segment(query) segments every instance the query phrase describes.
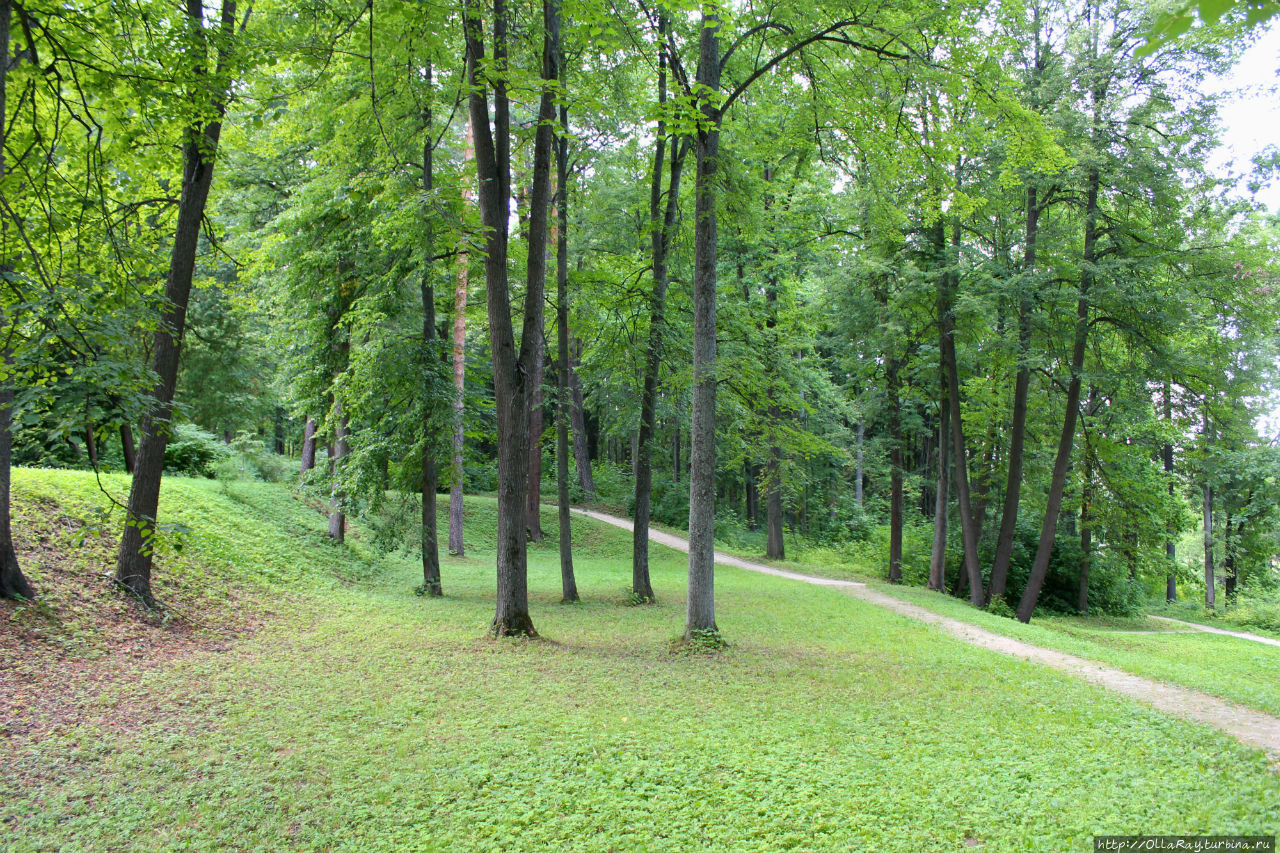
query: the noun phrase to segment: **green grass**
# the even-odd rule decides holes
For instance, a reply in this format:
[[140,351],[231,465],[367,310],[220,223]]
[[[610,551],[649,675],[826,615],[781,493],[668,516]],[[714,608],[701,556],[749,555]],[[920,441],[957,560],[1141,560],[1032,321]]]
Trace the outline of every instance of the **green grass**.
[[[630,534],[575,518],[580,606],[560,606],[554,513],[543,514],[549,541],[530,556],[533,619],[544,640],[492,640],[484,632],[492,615],[491,500],[468,503],[468,559],[443,561],[444,600],[414,596],[421,570],[415,554],[376,555],[358,540],[343,549],[322,542],[323,518],[279,486],[179,481],[165,484],[165,517],[192,519],[183,558],[218,590],[248,584],[278,615],[224,653],[194,655],[140,675],[135,687],[102,695],[103,718],[65,727],[40,742],[16,744],[0,771],[1,845],[11,849],[654,850],[968,850],[1089,850],[1093,833],[1272,833],[1280,810],[1280,781],[1261,755],[1214,731],[1170,718],[1056,672],[961,644],[931,629],[834,591],[731,569],[717,571],[717,615],[729,648],[713,655],[672,655],[669,642],[682,628],[686,558],[655,546],[652,567],[658,606],[624,607]],[[82,494],[80,476],[19,472],[17,490]],[[131,714],[147,720],[135,726],[110,724]]]
[[[1280,716],[1280,649],[1247,640],[1195,631],[1144,617],[1132,619],[1061,616],[1038,616],[1028,625],[975,608],[964,601],[925,590],[877,583],[877,588],[927,608],[1036,645],[1051,648],[1106,663],[1132,673],[1195,689],[1269,713]],[[1157,633],[1131,633],[1146,630]]]

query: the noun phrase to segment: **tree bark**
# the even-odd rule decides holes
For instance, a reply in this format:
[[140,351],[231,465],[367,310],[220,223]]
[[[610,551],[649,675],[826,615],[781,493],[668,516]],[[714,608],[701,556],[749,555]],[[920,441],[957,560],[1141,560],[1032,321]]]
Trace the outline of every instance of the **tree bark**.
[[697,633],[717,631],[714,607],[714,564],[716,345],[717,238],[716,191],[721,108],[708,97],[720,89],[719,20],[716,10],[709,5],[703,7],[696,80],[699,88],[699,105],[705,120],[696,131],[696,169],[695,216],[693,388],[689,523],[690,547],[685,639],[691,639]]
[[305,474],[315,466],[317,424],[314,419],[308,414],[304,428],[304,439],[301,454],[301,473]]
[[542,542],[544,535],[541,523],[542,439],[545,426],[543,406],[543,386],[546,354],[545,329],[539,327],[536,331],[537,344],[529,378],[530,388],[529,425],[529,469],[525,526],[530,542]]
[[1203,531],[1204,555],[1205,606],[1209,609],[1214,609],[1216,605],[1213,522],[1213,491],[1211,486],[1206,482],[1203,487]]
[[[497,417],[498,457],[497,601],[492,630],[497,636],[537,635],[528,611],[526,542],[524,532],[528,479],[529,376],[536,350],[544,303],[548,204],[554,111],[551,75],[556,71],[548,40],[544,35],[542,88],[534,148],[533,188],[529,222],[529,253],[522,334],[519,352],[516,347],[507,274],[508,228],[510,188],[510,120],[506,81],[507,21],[506,0],[494,0],[494,77],[488,82],[481,70],[484,52],[479,3],[468,0],[465,9],[467,77],[470,84],[469,108],[475,143],[479,204],[486,233],[485,274]],[[492,82],[495,110],[491,133],[486,85]]]
[[1078,610],[1083,615],[1088,613],[1089,577],[1093,559],[1091,506],[1093,493],[1092,486],[1093,469],[1091,457],[1086,449],[1081,498],[1080,521],[1080,538],[1082,554],[1079,585]]
[[[201,0],[187,0],[185,11],[192,42],[189,47],[193,64],[195,98],[212,105],[213,119],[202,125],[198,120],[188,128],[183,148],[184,171],[175,233],[165,291],[166,305],[153,339],[153,369],[158,378],[153,394],[154,402],[142,421],[142,439],[135,468],[115,573],[117,580],[148,606],[154,604],[151,577],[160,488],[188,303],[195,268],[200,229],[212,179],[226,96],[225,83],[218,92],[208,92],[211,76],[206,68],[208,48]],[[222,0],[218,72],[224,71],[235,23],[236,0]]]
[[331,474],[334,478],[331,488],[331,503],[328,528],[328,537],[339,544],[345,542],[345,513],[344,508],[345,494],[337,482],[341,475],[341,464],[348,451],[348,420],[340,397],[335,397],[334,408],[334,441],[332,445],[331,464]]
[[573,436],[573,449],[579,485],[587,502],[593,501],[595,497],[595,488],[591,465],[590,446],[586,425],[583,388],[577,369],[581,359],[582,341],[573,337],[570,346],[570,362],[571,424]]
[[1098,205],[1100,178],[1098,167],[1090,167],[1087,181],[1083,260],[1081,267],[1075,331],[1064,421],[1056,453],[1042,530],[1027,585],[1017,610],[1017,618],[1024,623],[1029,621],[1034,611],[1048,568],[1069,467],[1079,409],[1081,382],[1089,325],[1089,295],[1095,275]]
[[946,382],[942,380],[939,425],[937,488],[935,495],[934,528],[928,588],[937,591],[946,591],[946,549],[948,534],[948,519],[950,488],[950,412]]
[[[556,160],[558,192],[557,277],[557,340],[558,360],[557,431],[556,446],[559,542],[562,588],[562,603],[572,603],[579,600],[573,563],[568,468],[570,407],[568,313],[569,309],[567,232],[568,226],[568,144],[569,128],[567,107],[562,103],[559,108],[562,135],[556,142]],[[557,2],[552,8],[554,55],[563,74],[563,52],[560,33],[560,9]]]
[[[459,252],[455,293],[453,323],[453,359],[454,399],[449,517],[449,552],[460,557],[465,556],[464,531],[465,514],[463,496],[465,475],[464,462],[465,438],[465,366],[466,310],[469,294],[469,254],[463,250]],[[469,164],[474,158],[471,122],[466,120],[464,161]],[[464,188],[464,202],[468,207],[475,202],[470,188]]]
[[[438,479],[434,433],[434,401],[424,393],[422,414],[423,444],[421,461],[421,551],[425,593],[435,598],[443,595],[437,531],[436,497],[438,488]],[[434,188],[434,157],[432,111],[429,100],[424,112],[423,170],[424,206],[424,258],[420,291],[423,315],[422,340],[425,368],[437,359],[435,318],[434,267],[434,224],[430,198]],[[426,83],[430,90],[432,80],[432,63],[425,64]]]
[[132,429],[131,425],[127,423],[122,423],[119,429],[125,472],[133,475],[136,465],[136,451]]
[[[1018,329],[1018,367],[1015,382],[1008,462],[1008,474],[996,550],[991,571],[989,598],[1004,597],[1015,536],[1024,466],[1026,423],[1030,378],[1030,365],[1029,360],[1034,304],[1026,281],[1023,281],[1019,302]],[[1027,194],[1025,236],[1026,246],[1024,253],[1023,276],[1032,275],[1035,269],[1040,209],[1036,186],[1028,186]]]
[[[1176,576],[1174,570],[1176,563],[1176,547],[1175,538],[1177,531],[1176,525],[1171,521],[1168,525],[1165,546],[1166,556],[1169,562],[1169,569],[1166,576],[1166,602],[1175,602],[1177,598]],[[1168,479],[1168,492],[1172,504],[1175,497],[1174,462],[1173,444],[1167,441],[1162,448],[1163,467]],[[1166,381],[1163,386],[1163,412],[1166,422],[1172,422],[1172,410],[1170,382]]]
[[[941,332],[940,355],[947,384],[953,462],[962,537],[964,561],[971,603],[979,606],[984,603],[984,591],[977,551],[977,538],[970,498],[967,457],[962,418],[957,358],[954,339],[955,323],[953,304],[958,276],[955,266],[958,262],[958,253],[946,260],[945,230],[940,220],[936,227],[936,247],[949,268],[942,272],[939,279],[938,318]],[[958,250],[959,230],[957,224],[952,248]]]
[[[684,160],[688,147],[687,141],[677,151],[673,145],[665,207],[663,203],[663,177],[667,138],[665,119],[659,119],[651,177],[649,218],[653,275],[653,282],[650,297],[650,325],[646,351],[635,462],[635,491],[633,529],[633,564],[632,595],[643,602],[656,602],[650,579],[648,541],[651,508],[653,443],[656,431],[657,388],[666,332],[665,303],[668,284],[668,251],[678,209],[679,187]],[[667,63],[665,42],[668,22],[665,12],[659,12],[659,37],[658,100],[660,111],[667,99],[666,73]]]
[[903,551],[903,444],[899,370],[900,366],[898,359],[890,358],[887,363],[886,372],[889,418],[890,446],[890,538],[889,565],[889,582],[900,583]]

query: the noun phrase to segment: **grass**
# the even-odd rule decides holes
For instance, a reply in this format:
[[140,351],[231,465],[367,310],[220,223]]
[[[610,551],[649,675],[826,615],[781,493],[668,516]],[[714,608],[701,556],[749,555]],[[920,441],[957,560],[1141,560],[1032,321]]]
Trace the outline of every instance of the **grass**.
[[1199,632],[1144,617],[1129,619],[1114,617],[1038,616],[1028,625],[978,609],[964,601],[925,590],[877,583],[877,588],[927,608],[1030,643],[1106,663],[1129,672],[1202,691],[1280,717],[1280,649],[1242,639]]
[[[652,569],[658,605],[627,607],[629,533],[575,518],[580,606],[560,606],[554,513],[543,514],[548,543],[530,551],[530,589],[539,640],[490,640],[484,633],[492,614],[491,500],[468,503],[468,558],[443,560],[444,600],[416,597],[420,568],[415,554],[374,554],[359,538],[343,549],[323,542],[323,517],[275,485],[176,481],[165,485],[165,517],[191,519],[192,533],[180,559],[203,571],[212,591],[247,587],[245,607],[275,610],[256,632],[221,651],[188,655],[100,696],[101,714],[60,727],[34,742],[8,741],[0,773],[2,846],[12,850],[183,849],[480,850],[1089,850],[1091,835],[1109,833],[1270,834],[1280,807],[1280,782],[1261,754],[1209,729],[1172,719],[1060,674],[972,647],[832,590],[723,568],[715,579],[719,627],[730,645],[714,654],[672,654],[670,642],[682,625],[686,559],[655,545]],[[57,498],[88,492],[79,475],[18,471],[19,495],[45,490]],[[139,713],[139,725],[113,724]]]

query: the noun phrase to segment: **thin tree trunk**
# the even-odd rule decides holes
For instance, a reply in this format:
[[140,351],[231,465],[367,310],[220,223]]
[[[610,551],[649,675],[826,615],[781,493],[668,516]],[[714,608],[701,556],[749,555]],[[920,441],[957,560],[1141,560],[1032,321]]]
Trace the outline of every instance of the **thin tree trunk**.
[[865,425],[862,421],[857,424],[856,439],[855,497],[856,504],[862,508],[864,499],[864,447]]
[[314,419],[308,415],[304,427],[304,439],[301,454],[301,473],[305,474],[314,467],[316,451],[316,437],[317,425]]
[[[569,129],[567,107],[561,103],[559,113],[562,134],[556,142],[556,158],[558,194],[557,275],[557,348],[558,352],[557,443],[556,453],[558,504],[559,544],[562,585],[562,604],[579,601],[573,564],[568,469],[570,406],[568,313],[569,309],[567,232],[568,224],[568,143]],[[554,54],[563,73],[563,52],[560,39],[560,10],[557,2],[553,7],[553,27]]]
[[345,513],[344,509],[345,495],[338,482],[341,475],[341,464],[348,451],[348,421],[341,398],[335,398],[334,413],[335,433],[331,457],[331,473],[334,479],[331,488],[331,504],[328,531],[329,538],[338,543],[345,542]]
[[[656,431],[657,387],[662,358],[663,342],[666,333],[665,304],[668,281],[667,261],[671,235],[678,209],[679,186],[688,143],[671,152],[670,174],[665,207],[662,202],[663,178],[667,138],[665,120],[660,118],[657,130],[650,188],[650,218],[653,283],[650,298],[650,323],[643,379],[635,471],[635,507],[633,527],[633,568],[632,593],[639,601],[655,602],[650,579],[648,541],[651,507],[653,442]],[[658,101],[661,109],[667,98],[666,73],[667,67],[666,48],[659,51],[658,86]],[[659,42],[665,45],[668,21],[665,12],[659,12]]]
[[746,519],[748,530],[755,531],[758,527],[758,516],[759,488],[754,472],[754,465],[747,460],[744,465],[745,501]]
[[[142,439],[135,468],[115,572],[117,580],[148,606],[154,604],[151,576],[160,489],[182,342],[202,220],[211,183],[225,105],[226,91],[209,93],[208,52],[202,0],[187,0],[185,9],[192,41],[190,49],[196,98],[213,104],[213,119],[204,125],[196,123],[187,129],[183,148],[184,170],[175,233],[165,291],[166,305],[153,340],[153,369],[158,378],[153,394],[154,404],[142,421]],[[224,69],[235,25],[235,0],[223,0],[220,23],[219,72]]]
[[1213,522],[1213,491],[1211,486],[1206,482],[1203,487],[1203,526],[1204,560],[1205,602],[1207,608],[1214,609],[1216,605]]
[[[465,370],[466,310],[469,294],[469,254],[464,250],[459,252],[455,293],[453,323],[453,360],[454,398],[449,517],[449,551],[460,557],[465,556],[464,531],[465,514],[463,496],[465,475],[464,462],[465,438]],[[468,163],[474,158],[471,122],[467,119],[464,161]],[[464,188],[464,204],[470,206],[475,202],[470,188]]]
[[543,389],[546,349],[544,329],[536,329],[537,344],[530,377],[529,454],[529,470],[525,527],[530,541],[541,542],[544,536],[541,523],[542,438],[545,427],[543,405]]
[[1034,610],[1047,572],[1068,472],[1079,410],[1081,384],[1089,324],[1089,293],[1095,276],[1098,204],[1100,177],[1098,169],[1093,166],[1089,171],[1086,195],[1083,262],[1081,267],[1076,323],[1064,421],[1056,453],[1040,538],[1027,585],[1017,610],[1017,618],[1024,623],[1029,621]]
[[[428,596],[437,597],[443,595],[438,543],[436,500],[438,480],[434,434],[434,404],[425,394],[422,413],[423,445],[421,463],[421,549],[423,573],[423,589]],[[422,339],[425,366],[434,362],[438,356],[436,345],[434,275],[434,223],[432,211],[424,205],[423,215],[425,232],[423,240],[425,255],[420,289],[423,314]],[[430,199],[434,185],[434,151],[432,141],[432,112],[429,102],[424,112],[423,177],[424,198]],[[432,66],[429,61],[425,67],[427,87],[431,88]]]
[[1233,540],[1233,524],[1229,519],[1224,526],[1224,593],[1228,606],[1235,601],[1237,584],[1236,567],[1236,549]]
[[690,640],[696,633],[717,631],[714,606],[714,564],[716,345],[717,242],[716,189],[721,112],[708,98],[720,89],[719,19],[713,7],[704,5],[700,36],[699,62],[696,77],[700,92],[699,99],[705,123],[696,130],[696,167],[695,216],[693,388],[689,526],[690,552],[685,638]]
[[678,486],[681,481],[681,428],[678,418],[674,426],[672,436],[672,466],[673,482]]
[[119,429],[125,472],[133,475],[136,465],[136,451],[132,429],[131,425],[127,423],[122,423]]
[[1088,613],[1089,576],[1093,560],[1091,507],[1093,495],[1092,482],[1093,473],[1091,457],[1086,448],[1081,499],[1080,520],[1080,538],[1082,554],[1080,572],[1078,603],[1078,610],[1083,615]]
[[899,360],[890,358],[886,370],[890,441],[890,523],[889,582],[900,583],[903,552],[903,478],[902,419],[900,393]]
[[[1029,358],[1032,327],[1031,322],[1034,305],[1028,284],[1024,279],[1019,300],[1018,331],[1018,366],[1015,383],[1006,487],[996,550],[991,569],[989,599],[1004,596],[1015,537],[1024,466],[1026,423],[1030,378]],[[1024,276],[1033,274],[1035,268],[1040,208],[1036,186],[1028,186],[1027,191],[1024,262],[1023,267]]]
[[[1166,601],[1171,602],[1177,601],[1177,587],[1174,569],[1176,562],[1176,547],[1175,538],[1177,531],[1177,525],[1171,521],[1167,526],[1167,536],[1165,544],[1166,555],[1169,565],[1166,577]],[[1162,448],[1163,465],[1168,481],[1167,489],[1172,504],[1175,497],[1174,460],[1173,444],[1167,441]],[[1166,381],[1163,387],[1163,412],[1166,422],[1172,422],[1172,411],[1170,382]]]
[[[546,35],[543,47],[543,89],[540,100],[534,148],[533,188],[529,223],[529,253],[523,327],[519,352],[516,347],[507,274],[508,232],[510,185],[510,115],[505,76],[508,26],[506,0],[494,0],[494,79],[487,81],[481,71],[484,55],[479,3],[467,0],[464,25],[467,50],[467,75],[471,88],[469,107],[475,143],[480,209],[486,230],[485,273],[497,417],[499,494],[498,501],[496,612],[491,628],[496,635],[537,635],[528,611],[526,542],[524,532],[528,478],[529,373],[536,353],[538,331],[542,326],[545,280],[547,223],[554,113],[550,78],[556,68]],[[490,132],[486,82],[492,82],[495,108],[494,127]]]
[[946,549],[948,534],[948,521],[950,482],[950,443],[948,439],[950,428],[950,411],[945,380],[942,389],[942,398],[940,402],[937,487],[935,495],[934,528],[928,588],[937,591],[946,591]]
[[595,497],[595,488],[590,459],[590,445],[586,426],[583,388],[577,369],[581,359],[582,343],[579,339],[573,338],[570,345],[570,362],[571,424],[573,435],[573,448],[578,477],[579,486],[582,490],[586,501],[593,501]]
[[92,469],[97,470],[99,466],[99,456],[96,438],[92,424],[88,424],[85,428],[84,433],[85,446],[89,462]]
[[[981,606],[984,602],[983,584],[977,551],[977,540],[970,498],[967,457],[961,412],[960,389],[957,360],[954,338],[955,322],[953,303],[958,272],[954,270],[947,270],[940,275],[938,305],[939,321],[941,332],[941,360],[947,384],[950,416],[951,448],[963,547],[964,562],[971,603]],[[945,230],[939,221],[936,242],[940,255],[945,256]],[[953,240],[954,248],[958,248],[959,231],[957,226]],[[949,267],[958,263],[958,256],[953,256],[948,262]]]

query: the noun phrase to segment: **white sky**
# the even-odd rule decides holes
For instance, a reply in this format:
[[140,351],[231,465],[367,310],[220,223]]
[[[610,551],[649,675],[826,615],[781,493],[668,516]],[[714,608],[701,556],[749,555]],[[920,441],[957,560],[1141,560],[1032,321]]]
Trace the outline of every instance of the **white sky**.
[[[1214,166],[1223,173],[1246,176],[1252,169],[1251,158],[1268,146],[1280,146],[1280,96],[1277,92],[1278,72],[1280,68],[1280,27],[1274,24],[1245,54],[1229,75],[1211,90],[1230,94],[1220,110],[1223,144],[1214,160]],[[1258,191],[1257,199],[1267,205],[1272,212],[1280,212],[1280,179]]]

